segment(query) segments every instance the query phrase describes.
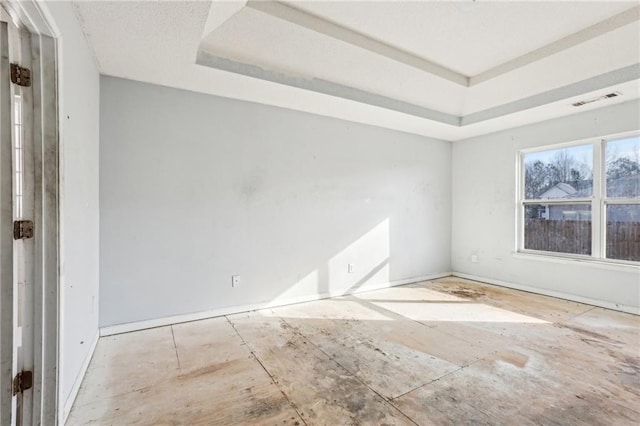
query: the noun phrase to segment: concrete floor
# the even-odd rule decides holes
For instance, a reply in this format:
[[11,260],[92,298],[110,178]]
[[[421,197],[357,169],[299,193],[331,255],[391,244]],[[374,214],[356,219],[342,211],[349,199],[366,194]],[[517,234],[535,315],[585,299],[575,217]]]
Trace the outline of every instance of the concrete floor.
[[640,417],[640,317],[586,305],[453,278],[448,278],[412,285],[245,314],[240,314],[101,338],[67,424],[138,425],[254,424],[267,425],[378,425],[515,424],[574,425],[578,424],[637,425]]

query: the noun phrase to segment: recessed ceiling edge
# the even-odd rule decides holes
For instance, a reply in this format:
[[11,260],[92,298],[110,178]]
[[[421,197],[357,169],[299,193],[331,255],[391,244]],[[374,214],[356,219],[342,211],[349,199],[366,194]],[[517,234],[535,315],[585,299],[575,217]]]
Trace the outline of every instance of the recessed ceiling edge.
[[196,63],[200,65],[302,89],[342,98],[375,106],[456,127],[463,127],[481,122],[499,118],[506,115],[542,106],[547,104],[616,85],[640,79],[640,64],[635,64],[592,77],[588,79],[484,110],[462,116],[450,114],[384,96],[325,80],[314,78],[310,79],[275,71],[268,70],[256,65],[248,64],[217,56],[199,49],[197,56]]

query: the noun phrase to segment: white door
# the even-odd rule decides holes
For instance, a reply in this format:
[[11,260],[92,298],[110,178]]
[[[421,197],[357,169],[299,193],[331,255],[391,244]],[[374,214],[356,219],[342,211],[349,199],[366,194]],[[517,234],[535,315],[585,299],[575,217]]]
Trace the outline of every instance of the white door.
[[0,144],[0,199],[2,206],[0,213],[0,274],[2,287],[0,294],[0,316],[3,322],[0,329],[1,351],[1,362],[0,425],[31,425],[33,397],[30,385],[34,380],[33,322],[34,241],[29,235],[35,207],[33,142],[32,133],[32,94],[26,73],[20,69],[31,69],[30,33],[14,24],[3,9],[0,31],[1,69],[0,78],[0,119],[1,123]]

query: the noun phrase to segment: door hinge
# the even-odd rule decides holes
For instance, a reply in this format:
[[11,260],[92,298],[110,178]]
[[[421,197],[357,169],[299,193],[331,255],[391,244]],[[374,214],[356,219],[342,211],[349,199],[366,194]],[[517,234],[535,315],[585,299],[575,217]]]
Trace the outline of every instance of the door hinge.
[[11,64],[10,70],[11,78],[11,82],[18,85],[27,87],[31,85],[31,71],[27,68],[22,67],[16,64]]
[[29,389],[33,386],[33,375],[32,371],[20,371],[15,377],[13,381],[13,394],[14,396],[25,391]]
[[14,223],[14,240],[24,239],[28,239],[33,237],[34,231],[34,225],[33,221],[29,220],[15,220]]

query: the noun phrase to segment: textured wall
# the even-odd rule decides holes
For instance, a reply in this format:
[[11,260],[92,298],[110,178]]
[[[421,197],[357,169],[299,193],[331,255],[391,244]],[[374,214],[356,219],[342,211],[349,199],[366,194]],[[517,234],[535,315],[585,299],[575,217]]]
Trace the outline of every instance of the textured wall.
[[61,234],[60,345],[60,400],[64,407],[62,411],[68,410],[82,379],[83,368],[92,354],[91,349],[98,335],[99,255],[99,89],[99,74],[72,5],[68,2],[50,2],[46,5],[61,33],[61,37],[58,42],[60,49],[58,76],[60,109],[60,188]]
[[[340,294],[360,288],[450,271],[450,143],[413,135],[277,108],[102,76],[100,169],[101,223],[101,326],[105,326],[223,308],[301,300],[315,295]],[[231,287],[231,275],[241,275],[241,287]],[[348,273],[348,263],[354,264],[354,273]]]
[[[638,100],[626,103],[453,143],[452,203],[453,207],[452,240],[452,267],[454,271],[528,287],[538,291],[559,293],[572,298],[585,298],[611,306],[637,310],[640,305],[640,269],[636,266],[617,266],[595,262],[552,259],[514,254],[516,243],[516,167],[518,151],[522,149],[607,136],[640,129],[640,110]],[[473,254],[477,255],[478,263],[470,261]]]

